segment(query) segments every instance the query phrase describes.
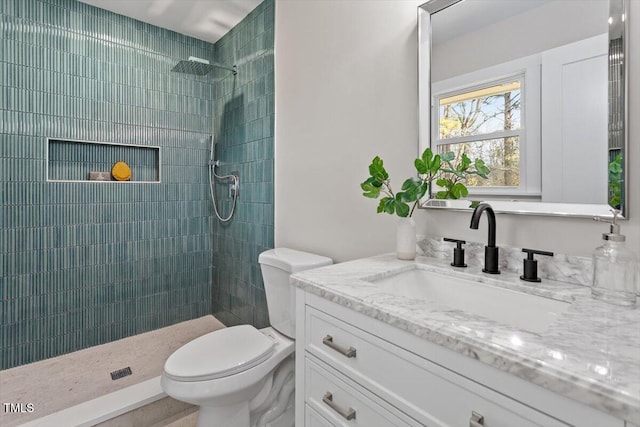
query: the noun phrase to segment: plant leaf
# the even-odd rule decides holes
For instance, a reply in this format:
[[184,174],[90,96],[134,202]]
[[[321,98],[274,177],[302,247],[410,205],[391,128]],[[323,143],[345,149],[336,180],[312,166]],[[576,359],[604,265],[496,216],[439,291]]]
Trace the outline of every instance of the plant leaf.
[[401,190],[406,191],[414,188],[420,185],[422,181],[418,179],[414,178],[407,178],[403,183]]
[[422,182],[418,190],[417,196],[416,200],[421,198],[424,197],[428,189],[428,185],[426,182]]
[[377,181],[382,182],[386,181],[389,177],[389,176],[383,165],[382,159],[377,155],[372,161],[371,165],[369,167],[370,176],[374,177]]
[[457,183],[456,183],[450,188],[450,192],[453,199],[459,199],[468,195],[468,191],[465,185],[459,182]]
[[421,180],[414,178],[409,178],[403,183],[402,190],[404,190],[403,195],[403,201],[407,203],[413,202],[424,196],[428,187],[426,183]]
[[443,153],[440,155],[442,159],[443,160],[446,162],[449,162],[455,159],[455,154],[451,151]]
[[485,179],[487,179],[488,176],[491,170],[487,167],[482,159],[476,159],[474,165],[478,175]]
[[379,197],[381,190],[381,183],[377,181],[374,177],[369,177],[367,180],[360,184],[361,188],[364,192],[363,191],[363,196],[370,198],[375,198]]
[[417,158],[414,162],[414,165],[419,175],[420,174],[424,174],[428,173],[428,168],[426,163],[421,159]]
[[429,166],[432,160],[433,156],[433,152],[430,147],[426,148],[422,154],[421,158],[425,165]]
[[410,210],[408,205],[402,201],[401,201],[396,198],[395,203],[395,210],[397,215],[401,217],[407,217],[409,213]]
[[471,161],[469,157],[464,153],[462,155],[462,161],[461,161],[465,166],[465,168],[467,168],[471,165]]
[[463,153],[460,161],[456,167],[457,175],[462,178],[465,176],[462,174],[468,170],[471,163],[471,161],[467,155]]
[[453,181],[449,180],[451,179],[444,178],[440,178],[436,180],[436,184],[441,187],[443,187],[449,189],[453,186]]
[[432,175],[436,174],[440,168],[441,164],[441,156],[439,155],[435,155],[431,164],[429,167],[429,169]]
[[381,199],[380,200],[380,201],[377,208],[377,213],[380,213],[385,212],[383,213],[393,214],[395,209],[394,205],[395,201],[393,198],[389,197],[385,197]]

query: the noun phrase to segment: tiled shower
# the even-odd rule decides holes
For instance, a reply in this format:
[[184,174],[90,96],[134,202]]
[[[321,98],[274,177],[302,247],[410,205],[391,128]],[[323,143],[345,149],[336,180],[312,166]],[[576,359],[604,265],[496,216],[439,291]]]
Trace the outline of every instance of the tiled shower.
[[[265,1],[215,45],[70,0],[0,0],[0,120],[0,350],[1,370],[81,349],[212,313],[228,324],[249,322],[264,327],[266,308],[256,253],[273,245],[273,0]],[[236,215],[229,225],[221,226],[213,217],[208,185],[207,165],[212,126],[217,130],[218,154],[226,170],[239,172],[242,184]],[[174,73],[169,70],[180,60],[191,56],[239,66],[237,77],[224,70],[202,77]],[[88,171],[108,170],[115,158],[130,164],[133,182],[90,182]]]
[[[216,118],[217,158],[222,162],[221,171],[225,173],[239,172],[240,180],[240,195],[233,222],[226,224],[215,221],[213,292],[213,315],[227,325],[249,323],[259,328],[269,325],[264,288],[257,259],[260,252],[273,247],[274,243],[274,185],[274,62],[273,57],[274,35],[274,0],[265,0],[248,16],[215,44],[214,61],[221,64],[238,64],[239,73],[235,78],[226,71],[215,69],[215,114]],[[217,186],[224,215],[228,212],[230,200],[225,187]]]

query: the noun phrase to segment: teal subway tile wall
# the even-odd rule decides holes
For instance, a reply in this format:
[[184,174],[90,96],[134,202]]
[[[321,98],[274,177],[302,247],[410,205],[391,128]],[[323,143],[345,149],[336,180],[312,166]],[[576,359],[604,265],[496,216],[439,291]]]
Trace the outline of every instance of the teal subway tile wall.
[[[71,0],[0,0],[0,206],[0,320],[1,370],[140,333],[212,313],[213,221],[207,171],[216,77],[179,74],[169,71],[179,60],[194,56],[214,60],[214,45]],[[53,179],[82,179],[68,163],[75,158],[73,142],[55,147],[53,158],[48,158],[47,137],[63,141],[92,141],[160,148],[160,183],[53,182],[47,180],[47,157],[52,166]],[[266,247],[271,243],[272,233],[261,229],[273,220],[268,208],[255,213],[255,206],[269,206],[272,191],[262,186],[272,178],[272,166],[257,160],[260,173],[238,166],[246,181],[235,227],[259,216],[265,221],[251,233]],[[272,93],[272,83],[247,81],[254,59],[224,57],[224,61],[242,61],[238,87],[246,87],[245,100],[256,100],[258,90]],[[133,176],[151,177],[148,161],[131,157]],[[252,141],[272,160],[271,124],[265,124],[270,137]],[[257,285],[256,268],[241,265],[243,281],[249,273]],[[92,167],[107,168],[112,159],[99,158]],[[228,141],[231,157],[238,157],[236,140]],[[263,296],[255,294],[252,301],[263,309]],[[233,240],[232,249],[244,254],[245,247]],[[272,120],[273,102],[267,107]],[[216,248],[226,254],[223,243]],[[119,154],[127,161],[127,150]]]
[[[215,44],[214,56],[217,63],[238,65],[238,73],[236,77],[223,70],[216,70],[215,103],[216,156],[221,162],[220,172],[227,174],[237,171],[240,177],[240,191],[234,218],[228,223],[214,222],[214,265],[212,306],[214,315],[225,324],[230,325],[248,323],[258,327],[268,326],[269,322],[263,283],[257,258],[260,252],[273,247],[274,243],[274,69],[274,0],[265,0],[240,23]],[[226,185],[220,182],[216,186],[216,195],[224,215],[228,214],[231,204]]]

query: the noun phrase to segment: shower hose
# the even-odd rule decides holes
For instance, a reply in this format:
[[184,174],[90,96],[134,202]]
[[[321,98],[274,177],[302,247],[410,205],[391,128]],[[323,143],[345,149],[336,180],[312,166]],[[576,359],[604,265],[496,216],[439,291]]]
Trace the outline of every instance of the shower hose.
[[[209,167],[209,185],[215,216],[222,222],[227,222],[231,220],[235,210],[238,194],[238,189],[239,177],[236,175],[220,175],[216,174],[215,169],[219,164],[219,161],[215,160],[215,142],[213,134],[211,140],[210,158]],[[215,192],[214,188],[215,184],[215,179],[226,180],[224,181],[232,180],[233,196],[233,202],[228,216],[222,216],[219,212],[215,196]]]

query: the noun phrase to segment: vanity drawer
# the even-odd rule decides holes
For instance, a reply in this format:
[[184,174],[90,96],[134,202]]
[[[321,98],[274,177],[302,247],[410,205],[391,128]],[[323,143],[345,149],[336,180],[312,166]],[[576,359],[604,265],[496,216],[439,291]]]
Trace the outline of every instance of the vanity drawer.
[[396,410],[356,384],[347,384],[348,379],[341,379],[326,368],[308,358],[305,361],[305,405],[318,412],[305,415],[306,420],[310,417],[314,420],[314,424],[324,426],[322,420],[333,426],[361,426],[365,427],[414,426],[420,426],[420,424],[401,414]]
[[332,427],[332,424],[318,413],[317,411],[307,404],[305,404],[305,427]]
[[440,366],[327,314],[306,306],[306,322],[305,347],[307,351],[410,416],[429,426],[454,426],[469,425],[474,411],[484,417],[484,425],[488,427],[567,426],[557,420]]

